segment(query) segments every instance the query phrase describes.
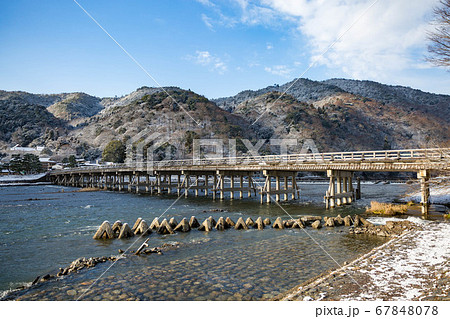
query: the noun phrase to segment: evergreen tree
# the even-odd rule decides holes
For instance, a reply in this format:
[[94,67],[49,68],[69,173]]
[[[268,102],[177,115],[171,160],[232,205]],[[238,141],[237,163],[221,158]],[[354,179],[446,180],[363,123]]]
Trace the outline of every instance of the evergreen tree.
[[126,155],[126,148],[123,142],[118,140],[111,140],[113,141],[109,142],[103,151],[102,156],[103,161],[107,162],[122,163],[124,162]]

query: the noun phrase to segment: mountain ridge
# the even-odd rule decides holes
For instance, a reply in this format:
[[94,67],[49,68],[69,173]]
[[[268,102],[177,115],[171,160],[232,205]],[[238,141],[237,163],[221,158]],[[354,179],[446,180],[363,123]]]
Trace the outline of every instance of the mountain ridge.
[[[379,149],[387,147],[400,148],[414,148],[446,144],[450,139],[450,131],[446,129],[450,124],[450,96],[435,94],[400,86],[390,86],[375,82],[340,79],[331,79],[324,81],[314,81],[307,79],[294,80],[281,85],[275,85],[253,91],[245,90],[231,97],[209,100],[200,94],[173,86],[161,88],[142,87],[122,97],[99,98],[81,92],[54,94],[35,94],[19,91],[0,91],[0,149],[6,150],[14,144],[25,146],[45,145],[49,156],[66,156],[70,154],[91,158],[98,157],[107,143],[113,139],[126,141],[140,132],[166,132],[172,141],[164,147],[188,156],[193,138],[215,138],[236,139],[239,156],[247,151],[240,139],[247,139],[256,145],[258,139],[283,138],[297,139],[300,144],[307,139],[314,139],[320,151],[337,151]],[[277,152],[270,146],[266,145],[260,150],[265,153]],[[200,125],[193,122],[190,117],[194,118]],[[300,149],[291,149],[294,153]]]

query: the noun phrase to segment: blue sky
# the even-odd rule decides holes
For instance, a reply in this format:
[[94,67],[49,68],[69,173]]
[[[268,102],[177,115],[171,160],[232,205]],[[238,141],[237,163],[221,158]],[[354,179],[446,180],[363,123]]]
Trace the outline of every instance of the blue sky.
[[[281,84],[300,76],[308,69],[304,76],[317,81],[337,77],[377,81],[388,84],[408,86],[430,92],[450,94],[450,72],[432,66],[425,62],[427,42],[426,37],[432,10],[438,0],[325,0],[261,0],[257,1],[237,0],[77,0],[148,72],[162,86],[172,85],[192,90],[209,98],[233,95],[245,89],[256,89],[277,83]],[[18,0],[10,1],[0,0],[0,89],[28,91],[34,93],[84,92],[101,97],[127,94],[142,86],[159,86],[126,55],[82,10],[73,0]]]

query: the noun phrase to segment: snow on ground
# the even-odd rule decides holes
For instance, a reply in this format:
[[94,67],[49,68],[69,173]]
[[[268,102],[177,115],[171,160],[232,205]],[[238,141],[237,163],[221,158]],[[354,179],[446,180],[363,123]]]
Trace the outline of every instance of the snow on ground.
[[[450,204],[450,179],[441,177],[443,178],[436,178],[431,182],[430,189],[430,202],[433,204]],[[407,201],[420,202],[421,198],[420,190],[417,190],[403,197],[403,200]]]
[[365,286],[364,296],[347,296],[348,299],[373,299],[380,298],[394,300],[410,300],[421,297],[433,283],[438,278],[447,271],[450,260],[450,223],[438,223],[426,222],[427,224],[423,230],[410,232],[403,235],[390,246],[386,249],[381,250],[372,258],[363,260],[358,266],[360,268],[359,272],[369,276],[369,284]]
[[0,183],[3,182],[23,182],[36,180],[41,178],[45,176],[48,173],[41,173],[41,174],[21,175],[8,175],[0,176]]

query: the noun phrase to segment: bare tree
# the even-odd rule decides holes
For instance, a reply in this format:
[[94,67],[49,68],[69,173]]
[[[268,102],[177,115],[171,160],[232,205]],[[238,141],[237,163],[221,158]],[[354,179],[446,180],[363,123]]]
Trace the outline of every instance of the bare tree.
[[437,66],[447,67],[450,68],[450,0],[441,0],[439,6],[434,10],[434,14],[436,18],[434,23],[436,27],[434,31],[429,33],[428,37],[431,43],[428,47],[428,51],[430,52],[430,56],[426,59]]

